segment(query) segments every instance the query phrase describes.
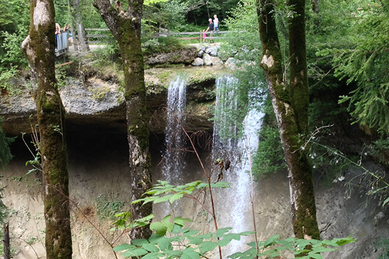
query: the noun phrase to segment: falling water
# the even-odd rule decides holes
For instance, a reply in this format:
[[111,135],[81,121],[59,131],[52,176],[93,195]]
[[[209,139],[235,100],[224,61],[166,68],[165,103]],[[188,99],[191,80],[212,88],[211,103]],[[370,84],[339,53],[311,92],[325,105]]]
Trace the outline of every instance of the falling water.
[[[227,170],[223,170],[223,181],[231,183],[231,187],[223,190],[218,190],[217,209],[219,228],[228,227],[232,227],[232,232],[254,231],[250,200],[251,190],[250,169],[249,156],[254,154],[259,144],[258,132],[260,128],[260,123],[262,115],[254,109],[250,109],[243,121],[243,129],[242,134],[238,134],[238,128],[235,117],[230,114],[238,110],[238,101],[235,95],[234,86],[238,83],[237,79],[230,76],[226,76],[218,79],[216,85],[217,89],[215,113],[214,134],[214,143],[212,153],[213,160],[222,159],[224,162],[231,161],[231,168]],[[245,240],[240,241],[234,241],[222,251],[224,255],[229,255],[235,252],[243,251]],[[249,94],[249,99],[253,96]]]
[[171,82],[168,89],[167,108],[167,124],[165,130],[165,141],[166,149],[164,157],[164,164],[162,172],[164,180],[174,184],[181,183],[182,177],[182,172],[185,166],[183,147],[185,143],[185,136],[182,127],[185,122],[184,110],[186,103],[186,82],[182,76],[178,76],[175,80]]

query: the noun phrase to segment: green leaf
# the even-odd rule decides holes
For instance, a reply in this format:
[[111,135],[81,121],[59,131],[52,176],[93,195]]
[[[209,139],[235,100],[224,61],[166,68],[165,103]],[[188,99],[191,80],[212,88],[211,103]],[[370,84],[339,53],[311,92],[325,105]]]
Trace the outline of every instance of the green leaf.
[[172,233],[176,234],[180,233],[180,232],[182,228],[182,226],[180,225],[174,224],[174,229],[173,227]]
[[112,249],[117,252],[118,251],[129,250],[127,249],[135,248],[135,246],[128,244],[123,244],[116,246]]
[[218,245],[219,244],[211,241],[207,241],[203,243],[202,243],[199,248],[201,254],[202,252],[202,254],[213,250],[218,246]]
[[151,230],[155,230],[157,235],[164,236],[166,233],[168,228],[166,227],[168,226],[166,226],[160,222],[153,222],[150,226],[150,228]]
[[165,195],[167,196],[163,196],[158,198],[153,201],[154,204],[165,202],[169,200],[171,196],[172,195]]
[[166,237],[155,234],[152,234],[149,239],[149,241],[151,244],[155,244],[158,243],[159,240]]
[[217,188],[229,188],[231,184],[232,183],[222,182],[218,182],[210,185],[212,186],[210,187]]
[[188,237],[188,239],[190,244],[198,245],[202,243],[203,241],[203,239],[199,237],[195,236],[191,237]]
[[192,220],[185,218],[177,217],[173,219],[173,222],[178,225],[183,226],[184,226],[185,222],[193,222]]
[[148,253],[145,249],[141,248],[137,248],[133,250],[129,250],[123,253],[122,255],[125,257],[133,257],[140,256],[144,255]]
[[[279,237],[279,235],[275,235],[266,240],[264,244],[264,248],[268,247],[275,244]],[[304,245],[303,247],[305,247]]]
[[183,198],[184,195],[180,193],[176,193],[174,194],[169,198],[169,202],[172,203],[175,201],[180,200],[182,198]]
[[187,237],[196,235],[200,232],[197,230],[191,230],[186,232],[183,234],[186,238]]
[[159,256],[157,254],[151,253],[149,254],[148,254],[142,257],[142,259],[159,259]]
[[145,244],[141,246],[143,247],[143,248],[150,252],[159,252],[159,248],[152,244]]
[[216,235],[217,237],[221,237],[224,236],[225,233],[229,232],[232,228],[230,227],[226,228],[221,228],[216,231]]
[[172,246],[170,240],[168,238],[164,237],[160,238],[157,242],[157,243],[159,247],[162,251],[171,250],[172,250]]
[[198,253],[192,248],[188,248],[184,250],[180,258],[183,259],[199,259],[200,257],[199,253]]
[[145,239],[133,239],[135,240],[131,240],[132,244],[138,246],[143,246],[144,244],[148,244],[149,242]]
[[307,258],[311,259],[309,258],[318,259],[323,259],[323,257],[319,254],[311,252],[310,252],[306,258],[309,259]]

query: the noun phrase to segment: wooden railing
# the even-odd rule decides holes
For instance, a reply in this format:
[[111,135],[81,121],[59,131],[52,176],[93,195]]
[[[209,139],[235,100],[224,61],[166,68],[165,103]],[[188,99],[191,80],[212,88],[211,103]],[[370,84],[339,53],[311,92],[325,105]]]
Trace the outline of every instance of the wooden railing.
[[[167,30],[162,31],[164,32],[154,33],[153,33],[151,37],[154,38],[163,37],[187,35],[189,37],[181,37],[177,39],[181,40],[199,40],[201,44],[202,41],[203,43],[203,32],[171,32]],[[103,38],[109,36],[106,34],[93,34],[87,33],[87,37],[89,44],[97,43],[101,43],[101,41],[97,40],[91,41],[88,39],[98,39]],[[206,31],[207,39],[208,40],[214,40],[214,36],[218,34],[225,34],[229,32],[227,31],[220,31],[212,32],[208,31],[207,33]],[[110,29],[102,28],[86,28],[85,30],[88,32],[93,31],[100,32],[104,31],[108,31]]]

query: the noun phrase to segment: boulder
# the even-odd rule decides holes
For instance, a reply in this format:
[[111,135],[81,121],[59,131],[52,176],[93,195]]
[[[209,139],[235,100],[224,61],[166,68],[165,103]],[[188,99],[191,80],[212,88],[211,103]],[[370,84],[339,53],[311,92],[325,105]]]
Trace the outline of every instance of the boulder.
[[204,54],[203,59],[205,67],[206,66],[210,66],[214,63],[211,62],[213,62],[212,57],[208,54]]
[[220,47],[220,45],[215,45],[217,46],[211,46],[207,48],[205,52],[210,55],[216,57],[218,55],[218,51]]
[[223,64],[222,60],[218,57],[211,57],[213,67],[214,66],[223,66]]
[[204,60],[201,58],[196,58],[192,63],[193,66],[203,66],[204,64]]

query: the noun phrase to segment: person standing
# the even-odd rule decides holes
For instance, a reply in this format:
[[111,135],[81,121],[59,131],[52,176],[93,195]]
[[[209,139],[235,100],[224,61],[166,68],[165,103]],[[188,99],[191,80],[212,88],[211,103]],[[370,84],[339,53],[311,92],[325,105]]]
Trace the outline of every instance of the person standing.
[[214,24],[214,29],[215,31],[219,31],[219,21],[216,14],[215,13],[213,22]]
[[214,24],[211,17],[210,19],[209,17],[209,24],[207,29],[206,32],[210,31],[210,35],[209,40],[210,38],[209,42],[211,42],[209,43],[214,42],[213,34],[214,30]]

